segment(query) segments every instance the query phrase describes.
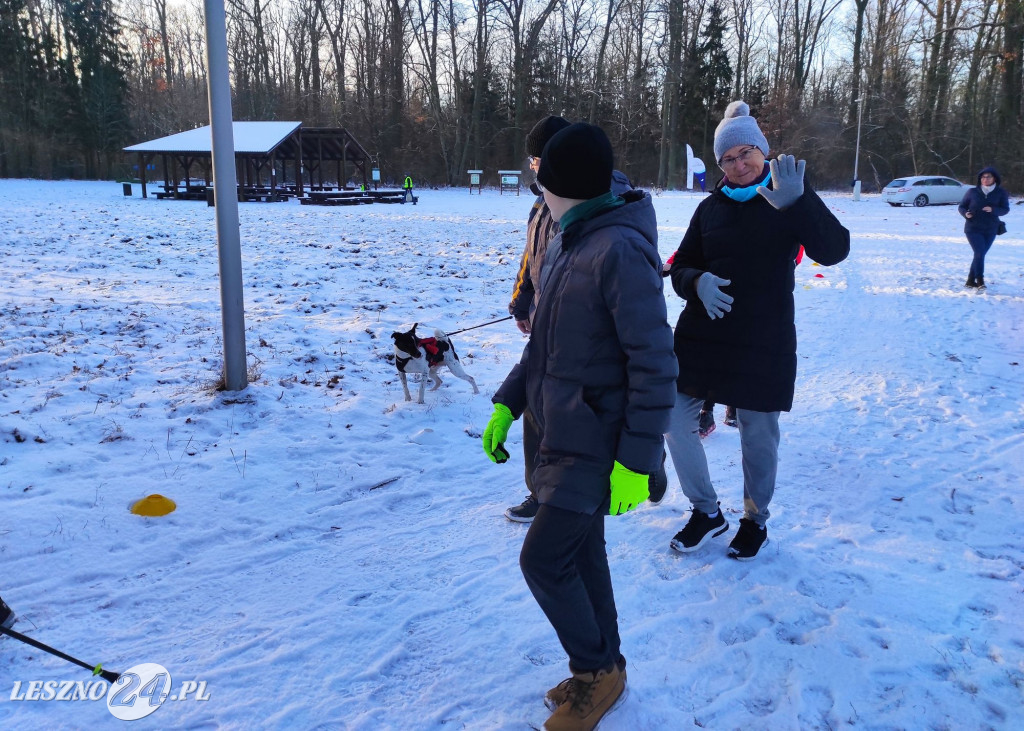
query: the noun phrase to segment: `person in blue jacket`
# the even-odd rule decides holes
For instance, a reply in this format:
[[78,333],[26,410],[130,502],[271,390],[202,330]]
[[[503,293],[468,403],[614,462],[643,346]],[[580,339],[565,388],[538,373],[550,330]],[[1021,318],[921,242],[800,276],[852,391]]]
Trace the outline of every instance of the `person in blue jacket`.
[[715,132],[714,153],[725,176],[714,191],[698,205],[673,260],[669,275],[675,292],[687,301],[674,332],[679,371],[676,403],[666,441],[684,493],[693,505],[689,522],[672,538],[671,548],[687,554],[730,528],[718,503],[699,435],[699,414],[706,399],[735,406],[742,454],[744,513],[727,555],[738,560],[753,560],[767,540],[766,524],[777,478],[780,413],[792,408],[797,366],[794,291],[796,259],[802,244],[810,258],[827,267],[843,261],[850,251],[850,234],[804,180],[805,163],[785,154],[768,162],[769,144],[744,101],[731,102]]
[[1009,213],[1009,200],[1006,192],[1001,185],[1001,179],[995,167],[986,167],[979,172],[977,186],[967,191],[958,207],[959,212],[966,219],[964,228],[965,234],[973,251],[973,257],[965,287],[981,289],[985,288],[984,275],[984,267],[985,257],[992,245],[1001,223],[998,217]]
[[651,195],[636,189],[617,196],[611,190],[613,155],[610,141],[600,127],[578,122],[553,135],[542,152],[538,178],[552,216],[562,229],[548,246],[527,345],[520,360],[493,397],[494,411],[483,433],[483,450],[492,461],[503,462],[509,457],[503,446],[512,422],[528,410],[536,421],[540,444],[531,479],[540,505],[524,540],[519,563],[528,588],[553,627],[569,659],[571,676],[546,692],[545,703],[555,711],[545,724],[547,730],[591,728],[623,697],[626,679],[605,540],[604,517],[630,511],[649,496],[649,476],[659,470],[674,397],[677,368],[668,321],[657,244],[657,222]]

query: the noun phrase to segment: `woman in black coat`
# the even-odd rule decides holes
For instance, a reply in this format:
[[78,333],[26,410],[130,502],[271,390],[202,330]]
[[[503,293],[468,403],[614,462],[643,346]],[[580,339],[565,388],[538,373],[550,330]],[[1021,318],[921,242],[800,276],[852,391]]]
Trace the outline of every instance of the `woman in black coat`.
[[979,172],[977,187],[969,189],[965,194],[958,208],[959,212],[966,219],[964,230],[969,243],[973,251],[973,257],[965,287],[984,289],[984,259],[992,245],[1000,224],[999,216],[1006,215],[1009,211],[1008,195],[1001,186],[1001,178],[994,167],[986,167]]
[[803,180],[804,163],[786,155],[767,163],[768,143],[744,102],[732,102],[715,133],[714,152],[725,177],[713,193],[699,204],[673,260],[670,275],[675,292],[687,300],[675,331],[675,350],[679,365],[678,393],[667,443],[684,493],[692,503],[691,519],[670,544],[680,552],[695,551],[709,539],[724,534],[729,527],[719,507],[698,433],[699,412],[705,398],[735,406],[741,440],[744,487],[744,516],[728,550],[731,558],[753,560],[768,537],[765,527],[775,486],[779,435],[779,413],[792,407],[796,372],[796,336],[793,299],[795,259],[802,244],[808,256],[826,267],[842,261],[849,254],[850,234]]

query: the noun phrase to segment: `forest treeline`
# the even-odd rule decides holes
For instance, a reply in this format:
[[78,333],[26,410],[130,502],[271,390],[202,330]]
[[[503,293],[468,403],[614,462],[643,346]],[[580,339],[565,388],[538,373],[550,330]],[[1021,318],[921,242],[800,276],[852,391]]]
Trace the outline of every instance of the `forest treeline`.
[[[386,178],[413,176],[418,185],[465,184],[467,168],[493,170],[524,165],[524,136],[537,119],[552,112],[602,125],[614,143],[618,167],[643,186],[681,187],[688,143],[717,179],[711,147],[714,129],[731,99],[746,99],[776,152],[791,152],[807,159],[816,186],[838,188],[852,185],[855,161],[866,189],[875,189],[896,175],[943,173],[971,182],[982,164],[996,164],[1012,189],[1021,178],[1024,0],[226,0],[234,117],[239,120],[298,120],[309,126],[344,126],[371,152]],[[122,146],[208,123],[204,24],[202,0],[0,0],[0,176],[112,178],[129,173]]]

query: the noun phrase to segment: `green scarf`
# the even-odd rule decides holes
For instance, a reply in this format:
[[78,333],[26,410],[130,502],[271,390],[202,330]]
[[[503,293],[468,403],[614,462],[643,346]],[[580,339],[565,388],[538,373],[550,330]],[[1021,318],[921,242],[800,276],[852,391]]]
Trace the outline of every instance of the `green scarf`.
[[625,200],[609,191],[603,195],[583,202],[573,207],[562,216],[560,223],[560,229],[566,231],[576,223],[589,220],[607,211],[625,204]]

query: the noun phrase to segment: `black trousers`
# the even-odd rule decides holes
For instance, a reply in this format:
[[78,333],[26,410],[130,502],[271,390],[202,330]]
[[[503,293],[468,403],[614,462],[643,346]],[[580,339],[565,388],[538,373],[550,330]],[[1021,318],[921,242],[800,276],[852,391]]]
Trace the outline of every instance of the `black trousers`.
[[611,667],[619,658],[620,642],[613,592],[604,539],[604,519],[607,512],[607,503],[593,515],[577,513],[542,504],[525,538],[520,557],[520,565],[528,587],[554,629],[569,659],[572,672],[590,672]]

